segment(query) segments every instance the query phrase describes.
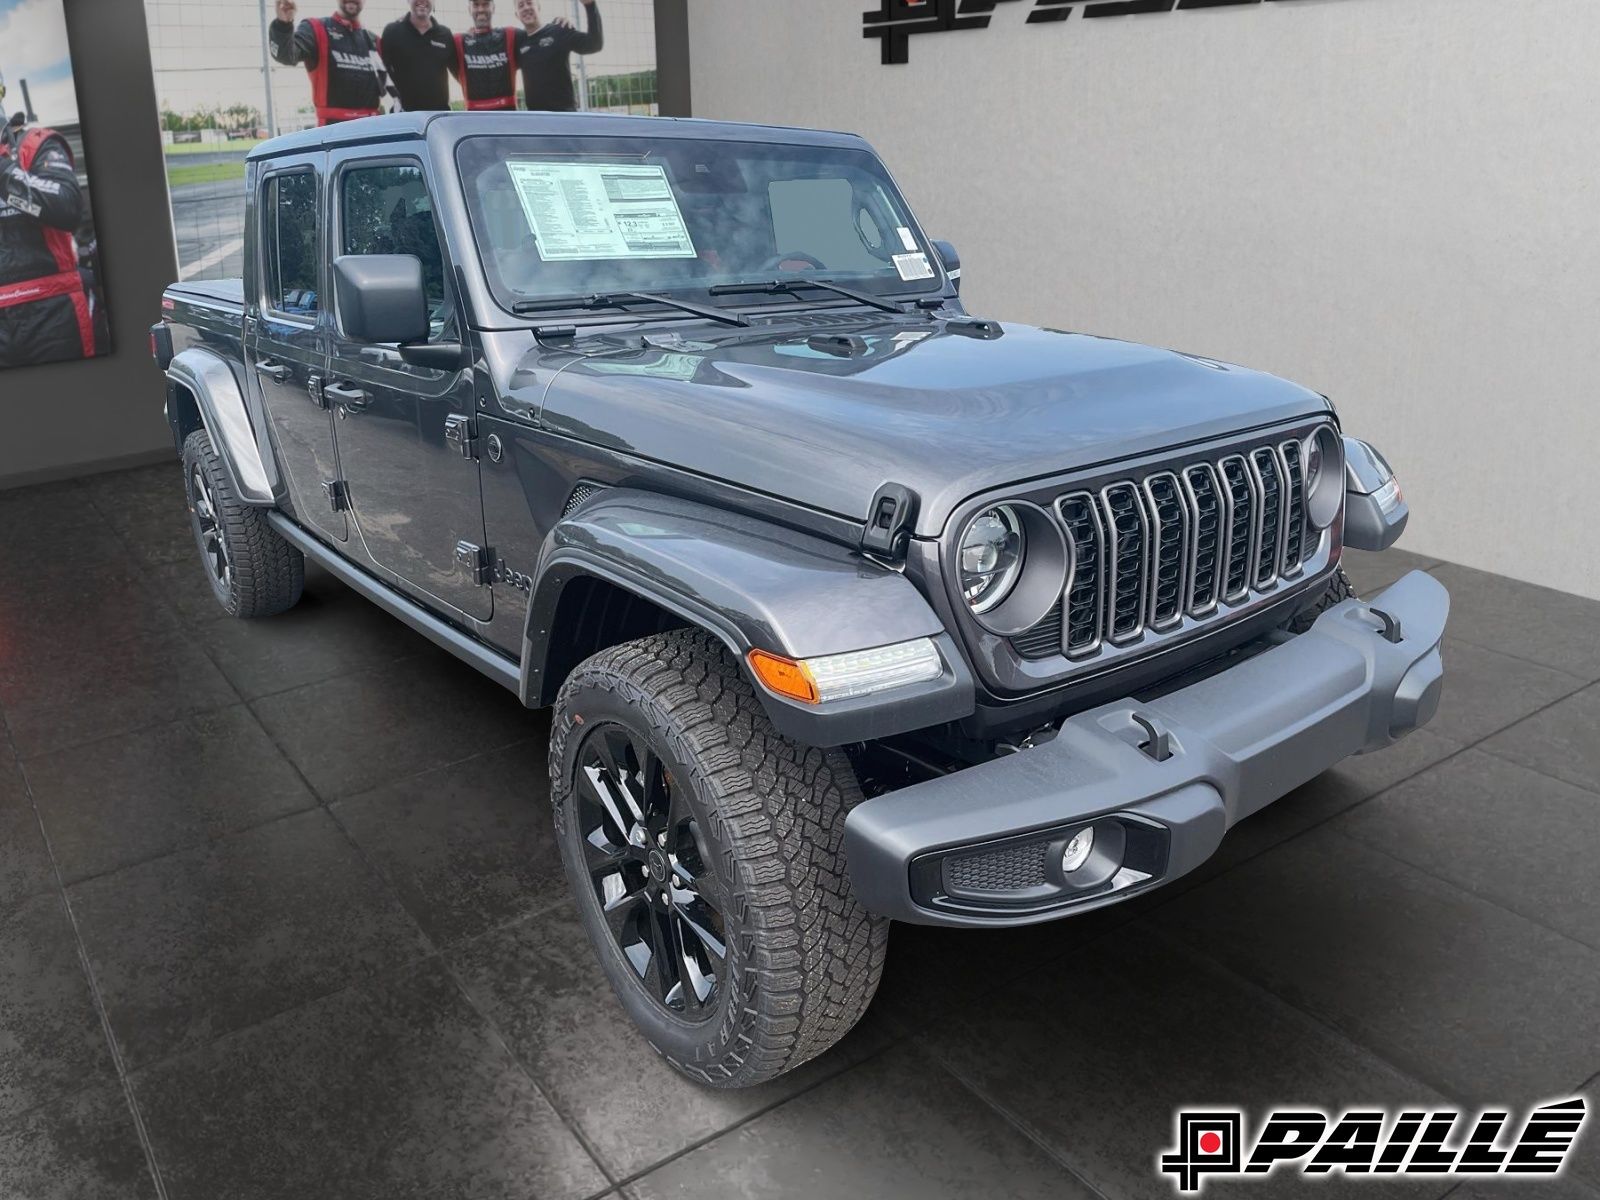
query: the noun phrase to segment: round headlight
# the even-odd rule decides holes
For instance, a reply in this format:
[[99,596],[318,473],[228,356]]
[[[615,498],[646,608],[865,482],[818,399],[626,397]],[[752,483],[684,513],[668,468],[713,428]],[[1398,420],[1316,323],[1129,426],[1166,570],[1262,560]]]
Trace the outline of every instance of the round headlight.
[[959,584],[965,600],[975,614],[983,614],[997,607],[1012,591],[1021,572],[1026,540],[1021,520],[1010,506],[1002,505],[982,511],[971,520],[962,536],[959,548]]
[[1304,483],[1307,517],[1314,528],[1321,530],[1330,526],[1342,507],[1345,489],[1343,442],[1330,425],[1317,428],[1307,439],[1303,447]]

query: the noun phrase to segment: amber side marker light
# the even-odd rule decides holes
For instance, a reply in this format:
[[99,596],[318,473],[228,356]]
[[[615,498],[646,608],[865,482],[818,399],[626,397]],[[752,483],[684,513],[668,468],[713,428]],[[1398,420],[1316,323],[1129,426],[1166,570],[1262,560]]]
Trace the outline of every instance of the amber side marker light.
[[814,678],[805,663],[796,661],[758,649],[752,649],[747,656],[752,670],[758,679],[770,690],[777,694],[808,704],[819,704],[820,698]]
[[811,705],[867,696],[905,686],[937,681],[944,672],[943,659],[931,638],[920,638],[902,643],[797,660],[756,648],[748,653],[748,661],[757,679],[773,693]]

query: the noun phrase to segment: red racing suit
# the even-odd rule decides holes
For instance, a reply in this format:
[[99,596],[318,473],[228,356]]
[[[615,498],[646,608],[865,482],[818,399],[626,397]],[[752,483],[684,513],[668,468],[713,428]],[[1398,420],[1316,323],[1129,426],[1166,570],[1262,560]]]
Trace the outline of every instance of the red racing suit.
[[0,142],[0,366],[6,367],[92,356],[95,352],[94,324],[89,295],[79,264],[74,232],[83,221],[83,204],[70,149],[62,135],[44,127],[27,130],[13,145]]
[[457,62],[453,71],[461,85],[467,108],[471,110],[504,110],[516,108],[517,50],[520,34],[515,28],[508,28],[455,35]]
[[309,74],[319,126],[378,114],[386,86],[378,40],[358,24],[336,14],[327,18],[307,18],[295,28],[285,21],[273,20],[268,27],[272,58],[284,65],[303,64]]

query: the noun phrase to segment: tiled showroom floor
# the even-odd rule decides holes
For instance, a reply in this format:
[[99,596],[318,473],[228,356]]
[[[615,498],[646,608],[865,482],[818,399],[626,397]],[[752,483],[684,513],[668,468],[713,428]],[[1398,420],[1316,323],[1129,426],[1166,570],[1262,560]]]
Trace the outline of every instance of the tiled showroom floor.
[[[1170,1197],[1170,1182],[1154,1170],[1177,1103],[1354,1105],[1398,1102],[1528,1105],[1600,1084],[1600,604],[1397,552],[1350,558],[1357,587],[1368,592],[1415,565],[1433,570],[1453,591],[1445,699],[1436,723],[1393,750],[1345,764],[1236,829],[1205,870],[1133,906],[1008,934],[968,934],[895,926],[885,981],[867,1021],[837,1050],[773,1085],[732,1095],[699,1090],[664,1068],[620,1016],[566,902],[545,801],[545,720],[320,573],[295,612],[260,624],[226,620],[211,601],[191,543],[174,466],[0,494],[0,1198],[164,1197],[186,1200],[639,1196]],[[1567,1177],[1541,1194],[1600,1198],[1600,1130],[1590,1130]],[[1452,1181],[1324,1183],[1323,1192],[1443,1196]],[[1297,1186],[1282,1176],[1221,1194],[1276,1194]],[[1516,1192],[1506,1183],[1463,1185],[1463,1198]]]

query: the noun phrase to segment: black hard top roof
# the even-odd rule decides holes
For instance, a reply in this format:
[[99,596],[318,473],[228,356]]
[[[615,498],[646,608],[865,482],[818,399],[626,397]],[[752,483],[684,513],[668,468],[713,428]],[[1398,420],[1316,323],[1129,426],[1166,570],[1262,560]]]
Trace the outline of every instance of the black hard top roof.
[[253,160],[344,146],[423,138],[437,125],[455,138],[479,135],[539,135],[698,138],[860,147],[862,142],[858,135],[797,128],[684,118],[578,113],[454,111],[450,112],[400,113],[371,117],[296,132],[265,141],[250,151],[247,157]]

